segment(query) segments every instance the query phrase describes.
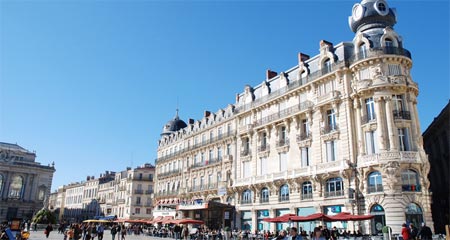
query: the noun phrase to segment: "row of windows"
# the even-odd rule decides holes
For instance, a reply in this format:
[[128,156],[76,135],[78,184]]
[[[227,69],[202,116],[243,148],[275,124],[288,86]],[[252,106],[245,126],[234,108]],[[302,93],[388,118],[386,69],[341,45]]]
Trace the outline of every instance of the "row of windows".
[[[407,169],[402,171],[401,177],[402,181],[402,191],[421,191],[420,184],[419,175],[415,170]],[[325,190],[325,197],[344,196],[344,184],[342,178],[338,177],[336,178],[330,178],[326,181]],[[383,192],[382,176],[380,172],[375,171],[369,174],[366,182],[367,186],[367,193]],[[311,181],[306,181],[302,183],[301,192],[302,200],[308,199],[312,199],[313,195],[313,190]],[[279,192],[279,201],[289,201],[289,186],[286,184],[280,187]],[[241,200],[241,204],[247,204],[252,203],[253,193],[251,190],[246,190],[242,193]],[[260,192],[260,203],[269,202],[269,188],[263,188]]]

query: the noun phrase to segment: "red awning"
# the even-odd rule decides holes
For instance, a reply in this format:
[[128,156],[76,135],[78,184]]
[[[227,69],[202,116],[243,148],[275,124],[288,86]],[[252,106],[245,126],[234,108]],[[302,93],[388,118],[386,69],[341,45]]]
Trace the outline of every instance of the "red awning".
[[174,218],[173,216],[164,216],[164,217],[161,222],[163,223],[161,224],[170,224],[171,222]]
[[157,223],[161,223],[163,218],[165,218],[163,216],[159,216],[155,218],[150,222],[154,224]]
[[285,214],[283,215],[278,217],[272,218],[264,218],[263,221],[277,223],[282,223],[292,221],[293,218],[298,216],[294,215],[296,214]]
[[370,215],[353,215],[349,213],[345,212],[332,216],[329,216],[330,220],[333,221],[356,221],[369,220],[375,217],[376,216]]

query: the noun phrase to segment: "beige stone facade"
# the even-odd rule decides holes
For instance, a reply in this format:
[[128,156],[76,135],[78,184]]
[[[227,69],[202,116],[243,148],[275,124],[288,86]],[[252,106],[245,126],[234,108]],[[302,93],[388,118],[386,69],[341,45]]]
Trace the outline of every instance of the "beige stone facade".
[[16,144],[4,143],[0,142],[0,222],[9,221],[16,218],[24,220],[31,220],[34,214],[48,204],[53,175],[55,169],[54,165],[43,165],[36,161],[36,154],[27,150]]
[[[411,54],[403,46],[402,38],[392,29],[396,22],[395,11],[382,0],[356,3],[354,9],[364,6],[362,13],[354,13],[350,18],[350,24],[355,36],[352,42],[345,42],[335,45],[326,41],[320,41],[320,53],[313,57],[300,53],[297,66],[280,73],[267,71],[267,78],[256,87],[246,86],[243,92],[237,95],[235,104],[215,113],[205,112],[204,118],[197,121],[189,120],[187,124],[178,119],[178,115],[165,126],[159,143],[156,164],[156,206],[174,209],[177,214],[202,219],[212,226],[214,213],[208,210],[208,203],[217,202],[233,208],[222,207],[219,225],[255,230],[273,230],[283,228],[287,225],[265,223],[262,219],[289,213],[304,215],[319,212],[332,215],[342,212],[357,214],[374,214],[376,219],[352,224],[332,223],[340,228],[359,229],[364,233],[377,233],[385,225],[391,226],[394,233],[399,233],[403,222],[411,222],[418,226],[423,222],[432,227],[428,174],[430,166],[422,145],[421,129],[417,111],[418,86],[410,74],[412,63]],[[305,223],[298,226],[308,230],[317,223]]]

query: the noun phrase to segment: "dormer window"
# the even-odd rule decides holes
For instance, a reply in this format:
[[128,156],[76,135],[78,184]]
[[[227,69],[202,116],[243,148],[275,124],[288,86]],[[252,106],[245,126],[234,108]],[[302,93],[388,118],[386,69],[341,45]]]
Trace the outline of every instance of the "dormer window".
[[392,40],[388,38],[386,38],[385,41],[385,46],[388,48],[394,47],[394,44]]
[[379,0],[377,1],[376,1],[374,6],[376,11],[381,15],[384,16],[388,14],[389,10],[389,9],[386,2],[383,0]]
[[327,59],[323,62],[322,69],[322,73],[325,74],[331,72],[331,61],[329,58]]
[[360,59],[368,57],[367,56],[367,54],[366,45],[367,44],[363,43],[359,45],[359,55]]

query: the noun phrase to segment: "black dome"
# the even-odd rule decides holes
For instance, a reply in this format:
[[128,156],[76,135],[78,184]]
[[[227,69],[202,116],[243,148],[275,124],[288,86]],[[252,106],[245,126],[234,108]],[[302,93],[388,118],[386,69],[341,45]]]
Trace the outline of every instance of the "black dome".
[[385,0],[362,0],[360,4],[355,4],[353,7],[352,16],[349,17],[349,23],[350,27],[353,32],[362,31],[373,28],[378,28],[393,27],[396,22],[396,17],[395,8],[390,8]]
[[187,127],[187,124],[182,120],[180,120],[177,113],[175,117],[171,120],[166,123],[163,128],[163,133],[162,131],[161,135],[167,135],[177,131],[186,127]]

